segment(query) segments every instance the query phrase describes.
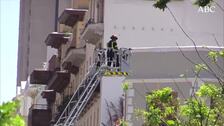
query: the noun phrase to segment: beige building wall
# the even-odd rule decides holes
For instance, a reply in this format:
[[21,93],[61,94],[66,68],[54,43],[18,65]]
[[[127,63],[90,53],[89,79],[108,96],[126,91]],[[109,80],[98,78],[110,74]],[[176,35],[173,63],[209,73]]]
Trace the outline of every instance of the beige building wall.
[[47,54],[47,48],[44,42],[48,33],[54,31],[55,17],[55,11],[56,1],[54,0],[21,0],[20,3],[20,16],[19,35],[19,39],[18,58],[18,62],[17,69],[18,67],[17,76],[17,85],[20,86],[20,82],[23,81],[27,80],[28,75],[29,75],[34,68],[41,68],[43,62],[46,62]]
[[86,54],[85,59],[82,64],[81,64],[79,68],[79,72],[76,74],[71,74],[71,76],[70,81],[68,85],[60,95],[60,97],[58,94],[58,99],[56,101],[56,106],[61,104],[60,103],[62,102],[64,97],[74,95],[72,94],[76,91],[78,87],[81,83],[81,82],[84,78],[88,71],[90,67],[93,63],[94,59],[93,58],[93,54],[95,46],[90,44],[86,44]]
[[92,102],[94,103],[91,103],[91,107],[90,104],[88,108],[86,108],[86,109],[81,115],[79,119],[77,124],[79,124],[76,126],[100,126],[100,100],[101,102],[100,98],[96,98],[98,99],[94,99]]
[[95,45],[90,44],[81,42],[80,35],[84,28],[84,24],[82,21],[78,21],[73,27],[65,26],[67,25],[60,24],[59,31],[62,32],[67,32],[72,33],[69,40],[66,44],[62,44],[61,48],[60,49],[61,63],[64,61],[67,55],[68,49],[75,48],[84,48],[85,50],[85,57],[84,61],[80,64],[78,72],[75,74],[71,74],[71,76],[70,81],[68,85],[61,94],[58,94],[57,97],[54,108],[55,113],[57,111],[56,109],[63,101],[66,96],[70,96],[73,95],[73,94],[81,83],[88,71],[91,65],[92,65],[94,61],[93,54],[94,56]]

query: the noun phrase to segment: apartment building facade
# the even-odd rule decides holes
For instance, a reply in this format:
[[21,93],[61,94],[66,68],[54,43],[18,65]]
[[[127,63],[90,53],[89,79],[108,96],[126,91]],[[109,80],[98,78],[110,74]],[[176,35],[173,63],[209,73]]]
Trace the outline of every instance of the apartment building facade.
[[[224,41],[223,35],[224,19],[223,12],[217,7],[215,13],[204,14],[197,11],[197,7],[192,6],[191,2],[185,0],[175,1],[169,4],[172,14],[168,11],[163,12],[153,7],[154,1],[132,0],[68,0],[59,2],[58,32],[49,32],[44,42],[48,46],[57,49],[57,54],[52,56],[48,62],[48,69],[34,69],[30,75],[30,84],[41,85],[46,85],[45,89],[41,92],[41,96],[46,99],[47,109],[47,113],[40,114],[43,109],[38,109],[36,114],[32,112],[31,120],[34,118],[30,125],[34,126],[38,124],[42,117],[50,117],[51,121],[45,119],[47,125],[65,125],[88,126],[111,125],[110,121],[114,124],[116,120],[110,120],[108,109],[108,103],[112,103],[116,106],[119,106],[119,101],[123,96],[124,93],[120,85],[126,80],[130,83],[126,101],[128,103],[123,107],[126,111],[126,118],[130,126],[141,126],[143,122],[135,118],[134,110],[140,108],[146,108],[144,96],[152,90],[168,86],[173,88],[177,92],[179,97],[188,97],[194,85],[194,78],[192,68],[195,67],[184,58],[180,50],[188,57],[198,63],[202,61],[198,58],[198,54],[207,60],[206,55],[208,51],[204,45],[211,49],[223,49]],[[87,90],[88,86],[84,88],[82,87],[88,76],[92,71],[92,67],[96,60],[95,49],[105,48],[108,41],[112,34],[118,35],[118,46],[122,48],[132,48],[129,64],[124,66],[126,72],[130,73],[128,77],[124,76],[97,76],[98,78],[91,76],[93,85]],[[198,52],[195,51],[195,46],[180,29],[172,16],[173,13],[181,25],[196,43],[195,43],[198,48]],[[202,73],[201,78],[206,81],[215,81],[214,77],[206,73]],[[179,75],[184,73],[189,79],[182,79]],[[99,85],[93,82],[99,78]],[[73,109],[78,106],[81,109]],[[198,82],[198,86],[203,82]],[[92,93],[85,93],[85,91],[90,92]],[[80,101],[83,97],[84,101]],[[224,1],[217,1],[221,3]],[[211,24],[210,22],[216,22]]]
[[20,13],[19,34],[18,52],[17,75],[17,86],[20,87],[21,85],[21,81],[26,81],[28,77],[34,68],[42,68],[43,64],[42,63],[46,62],[47,58],[47,52],[50,52],[55,53],[55,51],[50,50],[52,49],[47,49],[47,48],[43,42],[46,35],[48,33],[55,30],[55,15],[56,1],[54,0],[21,0],[20,3]]
[[16,94],[18,95],[15,97],[21,100],[21,106],[19,112],[24,118],[28,126],[28,120],[29,110],[33,110],[33,104],[46,104],[46,100],[40,97],[41,90],[45,89],[45,87],[40,85],[29,85],[29,77],[31,73],[34,69],[42,69],[47,65],[45,64],[53,54],[56,54],[57,50],[46,46],[43,42],[48,33],[57,29],[57,25],[55,21],[56,11],[57,2],[54,0],[20,0],[20,12],[19,33],[18,50],[17,73],[17,84],[16,86],[17,90]]

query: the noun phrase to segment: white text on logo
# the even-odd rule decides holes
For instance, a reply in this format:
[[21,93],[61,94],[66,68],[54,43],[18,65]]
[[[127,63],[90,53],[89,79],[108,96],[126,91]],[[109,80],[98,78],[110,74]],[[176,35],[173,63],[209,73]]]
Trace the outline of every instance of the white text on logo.
[[215,11],[215,6],[206,6],[204,7],[199,7],[198,12],[203,13],[214,13]]

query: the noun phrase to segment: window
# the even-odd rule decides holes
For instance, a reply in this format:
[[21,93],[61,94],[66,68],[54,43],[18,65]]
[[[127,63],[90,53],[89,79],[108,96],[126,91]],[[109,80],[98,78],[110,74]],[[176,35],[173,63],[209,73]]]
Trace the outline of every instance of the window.
[[83,69],[81,65],[80,69],[79,78],[79,83],[81,83],[82,79]]
[[93,123],[92,118],[92,113],[90,116],[90,125],[92,126],[92,121]]
[[97,6],[97,22],[99,23],[103,23],[104,7],[104,0],[98,0],[97,4],[96,8]]
[[88,71],[88,61],[86,61],[86,74]]
[[85,74],[85,65],[84,63],[83,67],[82,71],[83,69],[82,76],[82,80],[84,78]]
[[97,122],[96,120],[97,124],[98,126],[99,124],[99,115],[100,117],[99,112],[99,108],[97,108]]
[[87,116],[87,125],[85,126],[89,126],[89,118]]
[[[90,19],[95,19],[94,18],[95,8],[94,4],[95,6],[95,0],[89,0],[91,1],[90,5],[91,3],[90,12],[91,12],[90,15]],[[95,20],[93,20],[93,21],[94,21]]]
[[90,56],[89,60],[89,64],[91,67],[92,63],[92,60]]
[[93,126],[97,126],[96,121],[96,112],[94,110],[93,117]]

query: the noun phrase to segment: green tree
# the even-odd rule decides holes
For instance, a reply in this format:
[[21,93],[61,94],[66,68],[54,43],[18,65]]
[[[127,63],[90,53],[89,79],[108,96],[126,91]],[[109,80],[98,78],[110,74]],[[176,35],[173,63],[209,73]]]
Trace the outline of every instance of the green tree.
[[[218,3],[213,0],[194,0],[196,1],[192,4],[203,7],[208,6],[210,6],[213,2],[222,9],[224,8],[221,8],[221,7]],[[156,2],[153,6],[160,9],[164,11],[168,6],[166,5],[172,0],[156,0]]]
[[[127,106],[127,92],[129,88],[129,83],[128,82],[124,82],[122,85],[122,88],[124,92],[124,106]],[[122,126],[127,124],[125,123],[126,121],[126,108],[124,108],[124,117],[122,122]]]
[[0,105],[0,126],[25,126],[25,122],[24,122],[23,118],[16,113],[19,106],[19,101],[11,101],[13,102],[2,103],[4,104]]
[[177,112],[176,112],[178,105],[176,100],[177,100],[171,88],[167,87],[160,90],[153,91],[153,92],[146,96],[146,102],[147,106],[146,110],[142,109],[141,109],[136,110],[137,117],[138,116],[144,119],[144,126],[153,126],[168,125],[173,126],[177,124],[179,124],[179,120],[177,117]]
[[147,109],[145,110],[140,110],[142,109],[136,110],[136,112],[137,116],[141,117],[145,120],[144,126],[223,126],[224,122],[224,96],[222,93],[222,88],[213,84],[204,83],[200,88],[195,94],[194,97],[189,97],[184,104],[180,104],[176,98],[172,95],[173,90],[170,88],[165,88],[158,90],[154,91],[150,94],[146,96]]

